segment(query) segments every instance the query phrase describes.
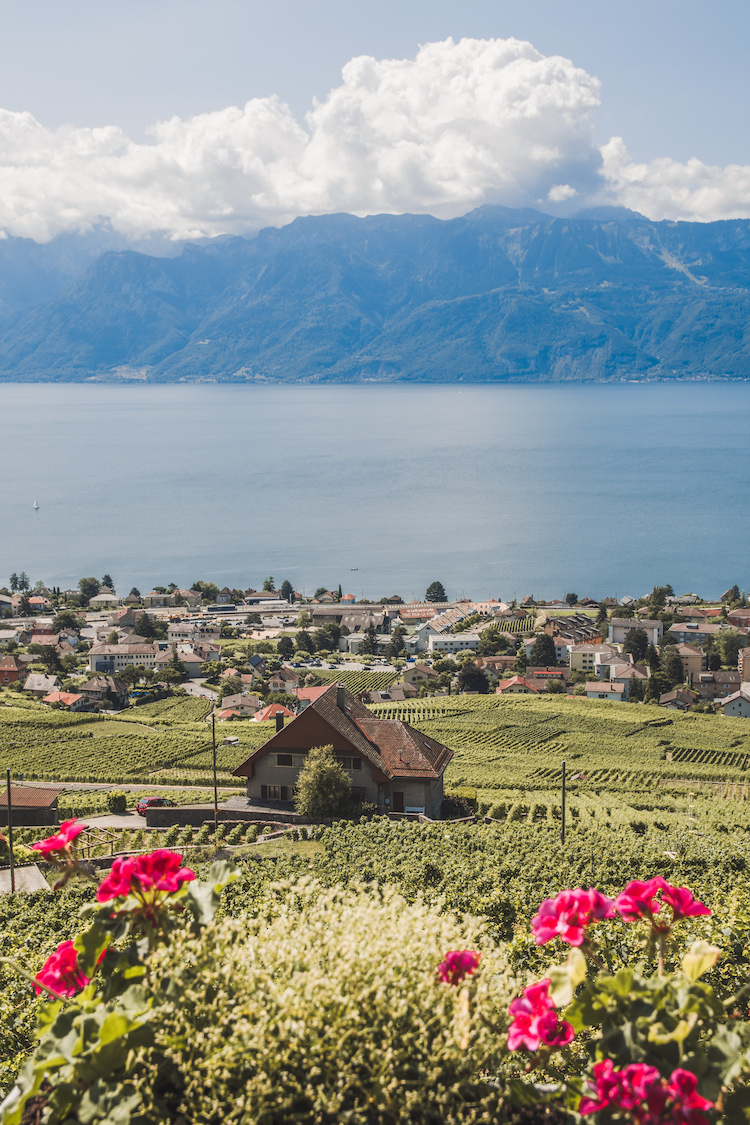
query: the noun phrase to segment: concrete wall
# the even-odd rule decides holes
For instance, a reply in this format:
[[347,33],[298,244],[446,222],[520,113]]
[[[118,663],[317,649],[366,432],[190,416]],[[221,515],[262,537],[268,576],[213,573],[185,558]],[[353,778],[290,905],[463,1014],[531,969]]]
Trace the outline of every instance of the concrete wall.
[[[186,825],[200,826],[207,822],[213,823],[214,813],[212,805],[197,805],[193,806],[157,807],[146,810],[146,828],[166,828],[176,824],[181,826]],[[282,808],[271,809],[264,807],[241,809],[219,809],[218,816],[219,822],[285,823],[308,824],[312,822],[293,811],[287,811]]]

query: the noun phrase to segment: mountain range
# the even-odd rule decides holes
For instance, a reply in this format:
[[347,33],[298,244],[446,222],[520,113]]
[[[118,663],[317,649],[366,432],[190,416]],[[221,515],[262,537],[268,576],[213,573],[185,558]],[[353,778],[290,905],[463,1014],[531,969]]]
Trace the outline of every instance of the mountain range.
[[114,240],[68,236],[44,245],[16,237],[0,240],[0,379],[6,381],[66,381],[138,379],[153,382],[497,382],[671,378],[750,378],[750,219],[706,223],[654,222],[627,210],[604,208],[561,219],[537,211],[485,206],[450,221],[415,215],[356,217],[344,214],[297,219],[285,227],[264,229],[252,239],[230,237],[155,253],[106,247]]

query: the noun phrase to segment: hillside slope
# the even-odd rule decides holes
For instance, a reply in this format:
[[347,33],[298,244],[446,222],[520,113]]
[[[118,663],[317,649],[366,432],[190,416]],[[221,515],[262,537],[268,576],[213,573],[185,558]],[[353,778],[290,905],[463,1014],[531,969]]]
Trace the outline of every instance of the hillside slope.
[[654,223],[626,211],[559,220],[536,212],[485,206],[461,218],[444,222],[427,216],[327,216],[299,219],[284,228],[263,230],[253,241],[236,238],[201,246],[187,245],[178,257],[164,258],[130,251],[105,253],[72,285],[43,302],[8,314],[0,326],[0,380],[75,380],[130,375],[158,382],[205,380],[309,382],[607,380],[658,377],[750,377],[750,220],[709,223]]

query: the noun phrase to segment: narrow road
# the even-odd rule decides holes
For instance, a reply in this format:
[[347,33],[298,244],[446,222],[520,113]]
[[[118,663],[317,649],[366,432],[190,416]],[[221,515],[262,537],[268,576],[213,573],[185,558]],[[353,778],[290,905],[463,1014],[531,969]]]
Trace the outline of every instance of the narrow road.
[[218,696],[218,692],[204,687],[201,684],[191,680],[186,680],[180,685],[188,694],[199,697],[203,697],[216,702]]

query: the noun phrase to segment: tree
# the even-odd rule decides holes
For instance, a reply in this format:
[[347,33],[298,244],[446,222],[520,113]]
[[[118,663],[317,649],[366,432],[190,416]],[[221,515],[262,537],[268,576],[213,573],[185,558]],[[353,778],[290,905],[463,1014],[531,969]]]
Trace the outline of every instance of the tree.
[[328,593],[327,587],[322,586],[317,588],[313,596],[316,599],[318,599],[322,596]]
[[386,649],[386,656],[392,660],[397,658],[404,646],[403,640],[406,635],[406,629],[399,624],[393,631],[391,635],[391,639]]
[[314,642],[310,633],[305,630],[302,630],[296,634],[294,641],[296,649],[302,651],[309,653],[314,652]]
[[737,668],[739,650],[744,647],[745,641],[743,635],[733,630],[725,630],[716,635],[716,647],[721,654],[722,662],[725,667]]
[[565,685],[561,680],[549,678],[546,682],[546,691],[551,694],[561,694],[565,693]]
[[18,584],[19,580],[18,575],[14,572],[10,577],[10,588],[12,593],[16,593],[19,588]]
[[262,588],[263,592],[275,592],[274,577],[270,576],[266,578],[265,577]]
[[727,595],[722,601],[734,602],[740,600],[740,591],[739,587],[736,583],[728,590]]
[[282,598],[291,604],[294,599],[294,590],[291,582],[286,578],[281,585],[279,593]]
[[334,817],[347,815],[352,807],[351,779],[340,763],[333,757],[333,746],[311,748],[307,756],[305,763],[298,776],[294,800],[296,811],[301,815],[318,822]]
[[119,642],[119,635],[116,629],[113,629],[108,635],[106,639],[106,643],[112,645],[117,645]]
[[459,692],[471,692],[481,694],[488,694],[490,689],[489,684],[489,680],[485,672],[481,669],[477,668],[474,663],[467,663],[461,669],[458,674],[457,681],[457,688]]
[[644,628],[629,629],[623,642],[623,652],[632,654],[635,662],[640,663],[646,656],[649,646],[648,635]]
[[306,629],[311,625],[312,621],[310,614],[303,608],[299,612],[295,621],[296,626],[301,629]]
[[532,666],[540,666],[545,667],[556,665],[556,656],[554,640],[550,635],[544,632],[540,632],[535,639],[530,653],[529,660]]
[[78,633],[84,627],[85,623],[73,610],[63,609],[57,613],[52,622],[52,630],[56,634],[64,630],[68,630]]
[[19,615],[23,617],[31,615],[31,608],[28,596],[24,591],[20,598],[18,610]]
[[447,598],[445,590],[442,584],[438,581],[434,581],[428,587],[424,597],[426,601],[435,603],[438,602],[446,602]]
[[223,700],[225,697],[241,693],[243,689],[243,683],[239,676],[233,676],[227,678],[223,681],[219,690],[219,700]]
[[114,590],[114,583],[112,577],[106,572],[101,579],[101,586],[109,588]]
[[575,593],[566,593],[565,596],[565,600],[569,606],[573,606],[577,604],[578,600],[578,595]]
[[604,604],[600,604],[598,608],[597,616],[596,621],[597,625],[606,625],[608,622],[608,617],[607,608]]
[[375,623],[371,621],[364,631],[363,636],[363,641],[360,647],[360,652],[365,655],[371,655],[375,654],[377,650],[376,632]]
[[655,585],[649,598],[649,604],[656,607],[663,607],[666,603],[667,596],[673,596],[673,589],[671,585],[657,586]]
[[661,695],[671,690],[673,685],[664,674],[663,672],[659,671],[653,674],[649,679],[646,686],[644,700],[645,704],[654,701],[658,702]]
[[627,698],[628,702],[641,702],[644,698],[645,690],[643,681],[632,674],[630,678]]
[[197,580],[191,588],[192,591],[201,593],[202,600],[207,603],[215,602],[219,593],[219,587],[214,583],[201,580]]
[[78,586],[81,598],[84,605],[88,604],[92,597],[96,596],[99,591],[99,583],[97,579],[92,576],[87,578],[81,578],[78,582]]
[[659,652],[653,644],[649,644],[645,654],[645,660],[652,672],[657,671],[660,666],[660,659]]
[[30,582],[26,572],[22,571],[18,577],[18,591],[22,592],[30,590]]
[[517,652],[515,661],[514,668],[517,673],[524,674],[528,666],[529,661],[524,647],[520,647]]
[[341,629],[339,625],[335,623],[330,623],[315,630],[313,635],[314,647],[316,651],[338,651],[338,643],[341,636]]
[[134,586],[131,590],[129,596],[134,597],[139,599],[141,598],[141,594],[138,588]]
[[339,584],[337,594],[337,598],[339,602],[341,601],[343,594],[342,588],[341,584]]
[[292,638],[286,635],[280,637],[277,643],[277,653],[285,659],[289,659],[292,655],[294,651],[294,644]]
[[662,673],[665,679],[669,681],[669,690],[675,686],[684,682],[685,676],[682,661],[675,646],[670,646],[665,647],[662,651]]

